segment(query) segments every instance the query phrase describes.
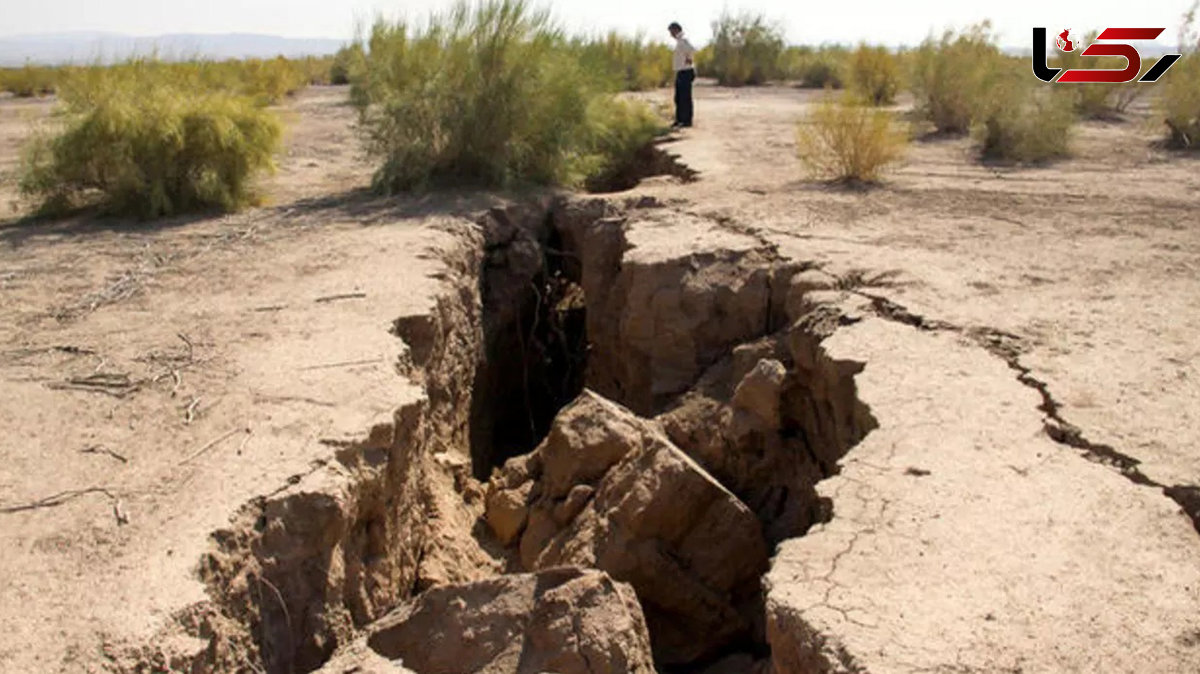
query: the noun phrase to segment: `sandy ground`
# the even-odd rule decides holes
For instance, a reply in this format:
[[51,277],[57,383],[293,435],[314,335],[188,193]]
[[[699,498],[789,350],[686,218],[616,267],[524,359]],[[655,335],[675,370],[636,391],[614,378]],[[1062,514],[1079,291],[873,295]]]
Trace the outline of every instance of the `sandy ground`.
[[[50,109],[46,102],[0,100],[0,240],[0,544],[0,672],[103,670],[108,645],[153,634],[174,610],[204,598],[194,568],[209,539],[239,506],[313,469],[326,441],[356,437],[418,391],[390,366],[405,346],[387,332],[392,317],[425,310],[437,281],[438,217],[486,203],[484,194],[377,201],[363,195],[371,172],[357,145],[343,90],[315,88],[288,106],[291,132],[278,174],[267,182],[268,205],[231,217],[178,219],[150,226],[84,218],[48,223],[22,224],[11,176],[22,137]],[[1007,332],[1021,359],[1088,439],[1138,461],[1141,473],[1160,485],[1200,485],[1197,332],[1200,320],[1200,163],[1151,148],[1157,130],[1144,121],[1079,126],[1075,158],[1043,168],[990,167],[975,162],[966,139],[918,141],[885,187],[862,193],[806,183],[793,153],[794,123],[815,94],[787,88],[729,91],[698,87],[698,125],[668,146],[702,176],[693,184],[651,178],[638,191],[774,243],[789,258],[814,261],[925,318],[964,330],[986,327]],[[1128,499],[1125,477],[1039,435],[1038,397],[982,349],[963,356],[961,341],[946,331],[945,364],[1007,380],[994,397],[1027,410],[1019,421],[963,412],[964,435],[1003,444],[1009,428],[1031,466],[1040,457],[1069,464],[1074,482],[1063,493]],[[1120,538],[1149,522],[1157,536],[1181,537],[1162,550],[1197,549],[1194,533],[1173,502],[1148,488],[1133,500],[1142,515],[1074,543],[1077,550]],[[857,334],[877,360],[905,350],[910,329],[890,322]],[[987,385],[959,392],[940,369],[923,384],[923,394],[988,398]],[[909,371],[868,381],[866,390],[884,392],[901,386]],[[1196,609],[1194,584],[1169,614]],[[885,653],[871,632],[850,646]],[[876,438],[936,439],[900,430]],[[1022,665],[992,661],[971,664],[986,670]],[[825,554],[822,539],[814,537],[809,559]],[[1053,483],[1037,492],[1053,500]],[[1148,570],[1139,582],[1158,584]]]

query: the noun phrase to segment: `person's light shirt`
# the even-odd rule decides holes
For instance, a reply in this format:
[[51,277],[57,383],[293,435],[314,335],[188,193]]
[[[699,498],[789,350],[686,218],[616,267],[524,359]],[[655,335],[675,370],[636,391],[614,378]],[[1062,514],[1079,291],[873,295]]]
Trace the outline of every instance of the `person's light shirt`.
[[696,50],[688,40],[681,34],[676,39],[676,45],[673,54],[673,67],[675,71],[680,71],[694,68],[694,57]]

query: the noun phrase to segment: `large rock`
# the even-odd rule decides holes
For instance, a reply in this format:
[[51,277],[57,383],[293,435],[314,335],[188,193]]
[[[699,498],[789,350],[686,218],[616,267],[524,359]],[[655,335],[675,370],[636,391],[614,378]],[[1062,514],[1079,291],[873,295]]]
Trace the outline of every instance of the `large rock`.
[[672,408],[657,418],[670,439],[730,489],[758,515],[772,544],[800,535],[825,516],[825,507],[814,486],[835,472],[839,460],[876,425],[867,407],[858,399],[854,377],[864,368],[862,362],[829,358],[821,344],[830,331],[824,311],[812,310],[787,330],[734,348],[730,355],[708,370],[695,388],[679,398]]
[[432,589],[378,621],[363,639],[347,647],[321,670],[324,674],[344,674],[348,672],[444,674],[654,674],[646,625],[633,590],[600,571],[563,567],[532,574],[508,575],[468,584],[446,586]]
[[[768,550],[758,522],[751,510],[666,438],[656,425],[588,390],[559,414],[546,441],[532,455],[510,461],[489,483],[488,520],[500,536],[511,539],[511,521],[525,521],[519,540],[519,562],[527,571],[569,564],[598,568],[632,584],[641,600],[650,629],[655,654],[661,664],[687,663],[714,654],[726,645],[760,631],[759,577],[767,568]],[[528,495],[524,512],[514,513],[513,504],[523,494]]]
[[695,383],[705,370],[726,355],[731,347],[782,327],[789,280],[799,268],[780,259],[776,251],[753,235],[737,232],[712,219],[664,209],[637,209],[620,217],[604,217],[604,208],[586,202],[568,204],[555,215],[567,249],[581,252],[580,279],[587,298],[587,333],[592,347],[588,360],[587,386],[645,416],[656,414]]

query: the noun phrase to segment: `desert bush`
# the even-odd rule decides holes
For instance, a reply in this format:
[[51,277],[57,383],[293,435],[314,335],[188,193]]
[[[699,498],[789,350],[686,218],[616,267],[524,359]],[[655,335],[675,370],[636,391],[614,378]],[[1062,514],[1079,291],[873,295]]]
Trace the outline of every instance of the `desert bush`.
[[7,91],[18,97],[26,97],[45,96],[55,93],[56,73],[55,69],[27,64],[24,67],[0,70],[0,91]]
[[850,88],[853,92],[877,106],[893,103],[900,84],[899,70],[896,58],[886,47],[861,44],[850,56],[849,71]]
[[323,86],[332,84],[332,75],[334,56],[307,56],[294,61],[300,72],[300,79],[304,85],[316,85]]
[[799,86],[806,88],[830,88],[839,89],[843,87],[845,78],[844,72],[848,54],[844,48],[835,46],[824,46],[816,49],[806,46],[794,46],[786,49],[781,58],[780,66],[781,76],[787,80],[797,82]]
[[694,67],[698,77],[715,78],[716,75],[712,65],[713,61],[712,55],[713,53],[712,45],[707,45],[698,49],[694,58]]
[[1196,15],[1200,2],[1194,3],[1185,16],[1180,32],[1180,45],[1186,53],[1159,82],[1156,108],[1168,130],[1167,142],[1172,147],[1182,149],[1200,149],[1200,36],[1195,27]]
[[23,194],[40,200],[43,210],[51,212],[77,206],[98,204],[108,212],[149,218],[199,210],[232,210],[255,201],[253,178],[257,172],[270,169],[282,135],[279,119],[248,97],[196,86],[195,74],[169,65],[137,61],[114,68],[83,69],[61,82],[57,133],[39,133],[24,150],[20,184]]
[[897,126],[889,112],[870,106],[867,102],[852,96],[846,96],[839,100],[830,97],[815,106],[800,124],[797,134],[797,147],[799,158],[812,178],[858,183],[869,183],[878,181],[884,169],[902,158],[908,137],[905,131]]
[[273,59],[249,59],[228,64],[232,72],[228,76],[231,81],[235,83],[235,90],[244,95],[256,98],[266,104],[279,104],[286,98],[305,88],[309,82],[304,70],[300,65],[281,56]]
[[965,133],[969,131],[973,117],[985,93],[984,88],[988,72],[1004,67],[989,23],[985,22],[969,28],[958,34],[948,30],[938,41],[928,37],[911,56],[911,86],[918,114],[942,133]]
[[370,34],[364,71],[352,84],[351,99],[359,109],[369,151],[383,163],[374,177],[375,188],[386,193],[445,183],[505,186],[522,183],[580,184],[593,172],[615,163],[626,147],[649,143],[654,134],[637,105],[606,103],[612,92],[603,73],[588,73],[546,12],[530,10],[523,0],[491,0],[472,6],[460,1],[449,13],[434,16],[420,28],[405,22],[377,21]]
[[1177,62],[1159,84],[1157,108],[1162,119],[1168,130],[1167,142],[1172,147],[1182,149],[1200,149],[1200,52],[1194,50]]
[[713,24],[713,36],[711,62],[711,72],[721,86],[759,85],[778,77],[779,64],[784,45],[781,27],[771,23],[762,15],[746,13],[735,15],[725,12]]
[[365,67],[365,52],[361,42],[356,41],[339,49],[332,59],[330,70],[330,83],[336,85],[343,85],[350,84],[354,75]]
[[602,37],[589,39],[580,38],[573,41],[572,46],[584,68],[593,73],[600,73],[611,79],[611,86],[617,89],[629,91],[641,91],[665,86],[673,81],[672,55],[670,47],[649,42],[641,35],[627,37],[613,31]]
[[580,145],[579,156],[571,170],[575,175],[569,180],[595,190],[619,181],[621,177],[634,173],[645,152],[655,138],[664,132],[662,118],[645,105],[608,96],[594,97],[589,104],[584,136]]
[[1077,119],[1074,109],[1074,97],[1059,87],[1044,85],[1029,77],[1024,65],[1006,60],[986,75],[982,95],[975,117],[974,134],[983,158],[1024,163],[1037,163],[1069,155],[1070,131]]

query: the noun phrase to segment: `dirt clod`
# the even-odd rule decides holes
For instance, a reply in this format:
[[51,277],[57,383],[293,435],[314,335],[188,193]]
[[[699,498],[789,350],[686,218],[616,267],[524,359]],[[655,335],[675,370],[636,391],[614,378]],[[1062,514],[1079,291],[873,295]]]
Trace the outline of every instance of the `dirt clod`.
[[565,567],[528,574],[507,575],[474,583],[439,587],[394,610],[371,627],[360,645],[319,670],[324,674],[343,674],[364,662],[379,668],[383,662],[422,674],[540,674],[545,671],[566,674],[654,674],[645,623],[632,589],[601,572]]

